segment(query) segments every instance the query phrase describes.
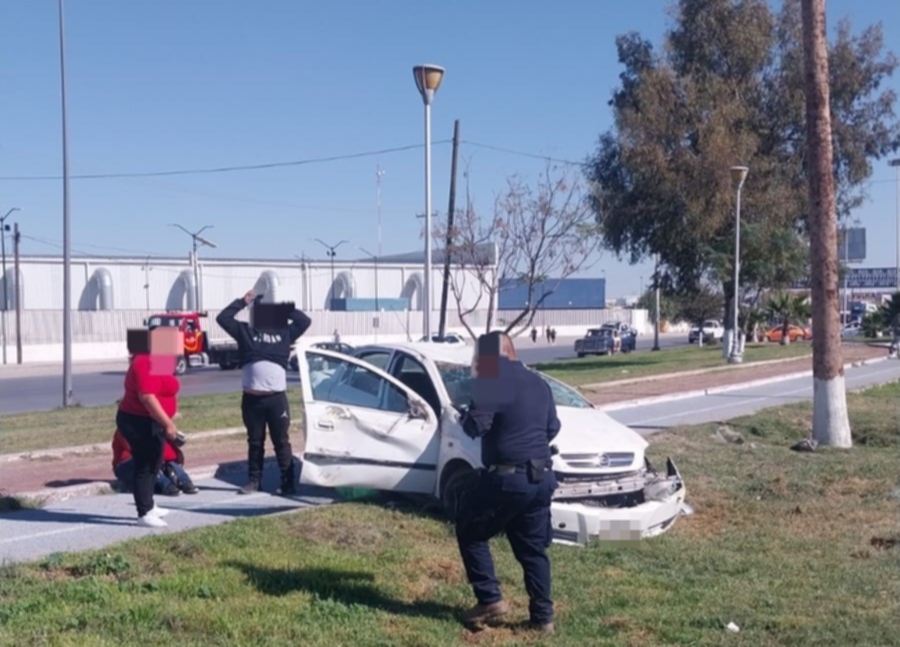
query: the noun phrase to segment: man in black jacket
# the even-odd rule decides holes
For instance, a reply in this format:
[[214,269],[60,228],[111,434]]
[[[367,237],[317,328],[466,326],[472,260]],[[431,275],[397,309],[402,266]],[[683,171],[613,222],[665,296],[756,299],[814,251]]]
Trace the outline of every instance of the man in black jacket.
[[[248,433],[248,483],[239,490],[242,495],[260,490],[265,450],[265,438],[267,425],[281,474],[281,485],[277,494],[294,495],[296,491],[293,457],[289,434],[291,420],[290,409],[286,393],[287,385],[286,373],[293,344],[309,327],[312,320],[291,303],[265,304],[256,299],[255,292],[251,290],[242,298],[236,299],[218,315],[216,321],[238,344],[240,364],[242,368],[242,417]],[[235,317],[242,309],[256,300],[251,313],[251,324],[237,321]]]
[[482,439],[482,469],[475,492],[463,503],[457,523],[457,539],[468,579],[478,603],[462,616],[466,624],[479,625],[507,614],[508,606],[502,596],[488,544],[492,537],[504,531],[524,572],[525,586],[530,599],[529,611],[532,627],[547,634],[554,632],[550,561],[546,552],[552,540],[551,503],[557,484],[552,468],[550,443],[561,429],[552,393],[548,383],[517,360],[512,341],[507,334],[493,332],[482,336],[478,342],[472,403],[460,418],[461,425],[468,436]]

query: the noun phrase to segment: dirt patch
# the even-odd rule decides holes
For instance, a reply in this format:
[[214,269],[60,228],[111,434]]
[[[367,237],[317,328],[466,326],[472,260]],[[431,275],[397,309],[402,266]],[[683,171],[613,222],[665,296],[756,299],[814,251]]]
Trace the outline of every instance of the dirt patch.
[[286,529],[293,536],[317,543],[358,551],[372,552],[380,550],[384,543],[393,537],[393,533],[387,530],[368,525],[364,523],[350,523],[346,520],[305,516],[301,519],[298,515],[296,522],[289,524]]

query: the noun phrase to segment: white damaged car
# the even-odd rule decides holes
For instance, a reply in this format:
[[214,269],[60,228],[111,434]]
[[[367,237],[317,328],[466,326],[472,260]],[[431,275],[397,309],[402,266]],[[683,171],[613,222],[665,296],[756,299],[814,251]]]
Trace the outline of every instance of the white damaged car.
[[[480,439],[472,439],[461,430],[458,408],[470,402],[472,349],[464,346],[420,343],[394,343],[357,347],[351,356],[298,344],[297,353],[305,409],[304,422],[306,434],[300,482],[325,487],[359,487],[437,497],[449,518],[454,519],[461,499],[470,491],[481,465]],[[686,490],[680,474],[669,458],[664,471],[657,471],[645,457],[646,439],[589,403],[574,389],[539,372],[551,387],[562,427],[554,442],[553,468],[559,483],[552,507],[554,542],[583,545],[595,540],[628,540],[657,536],[670,528],[683,510]]]

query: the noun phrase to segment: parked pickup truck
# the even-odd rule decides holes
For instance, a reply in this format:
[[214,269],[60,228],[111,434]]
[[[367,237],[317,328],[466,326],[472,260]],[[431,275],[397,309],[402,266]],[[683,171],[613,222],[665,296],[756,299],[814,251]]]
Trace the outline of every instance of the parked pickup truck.
[[206,312],[172,311],[166,313],[154,314],[143,322],[150,329],[161,327],[177,327],[183,332],[184,338],[183,354],[177,358],[175,373],[182,376],[189,368],[217,365],[223,370],[232,370],[237,368],[239,364],[238,348],[236,342],[229,341],[221,342],[210,342],[207,332],[202,329],[201,319],[207,316]]
[[[703,322],[703,340],[705,343],[722,340],[724,336],[724,328],[719,320],[707,320]],[[690,329],[688,342],[692,344],[698,342],[700,333],[700,327],[694,326]]]
[[574,346],[574,353],[580,358],[589,355],[600,355],[613,354],[619,351],[627,353],[636,349],[636,336],[630,332],[616,336],[617,331],[608,327],[589,329],[584,337],[575,341]]

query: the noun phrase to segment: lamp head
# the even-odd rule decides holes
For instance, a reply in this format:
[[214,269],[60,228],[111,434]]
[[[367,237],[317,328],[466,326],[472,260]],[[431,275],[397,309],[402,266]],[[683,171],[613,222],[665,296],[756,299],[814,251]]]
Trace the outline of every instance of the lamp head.
[[732,183],[735,189],[740,190],[744,183],[749,171],[749,168],[745,166],[732,166],[730,172]]
[[441,84],[445,71],[443,67],[428,64],[415,66],[413,69],[414,76],[417,87],[426,105],[430,105],[436,92]]

